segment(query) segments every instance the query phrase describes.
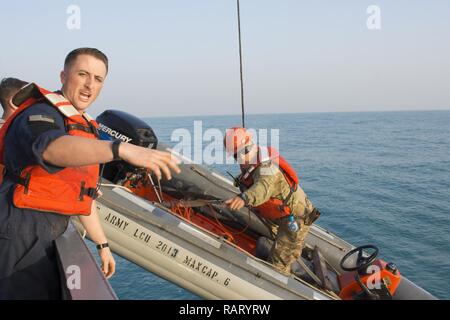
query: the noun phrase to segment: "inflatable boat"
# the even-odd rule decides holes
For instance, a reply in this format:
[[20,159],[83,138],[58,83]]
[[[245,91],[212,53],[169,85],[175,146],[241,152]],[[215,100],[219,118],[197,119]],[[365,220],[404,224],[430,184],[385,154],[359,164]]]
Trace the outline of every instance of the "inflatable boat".
[[[406,278],[394,264],[378,258],[378,248],[373,245],[367,245],[356,247],[316,224],[312,225],[301,256],[294,265],[290,277],[279,273],[267,260],[274,241],[274,225],[257,214],[252,209],[244,208],[239,211],[231,211],[222,202],[240,193],[233,181],[174,152],[170,147],[159,142],[151,127],[140,119],[121,111],[107,110],[97,118],[103,139],[118,139],[145,147],[168,151],[183,159],[180,174],[173,174],[172,179],[158,181],[144,169],[133,167],[121,161],[113,162],[104,167],[101,188],[102,196],[97,199],[97,206],[103,227],[113,252],[157,275],[206,299],[296,299],[317,300],[340,299],[372,300],[379,299],[435,299],[432,295]],[[84,232],[80,224],[73,220],[80,232]]]

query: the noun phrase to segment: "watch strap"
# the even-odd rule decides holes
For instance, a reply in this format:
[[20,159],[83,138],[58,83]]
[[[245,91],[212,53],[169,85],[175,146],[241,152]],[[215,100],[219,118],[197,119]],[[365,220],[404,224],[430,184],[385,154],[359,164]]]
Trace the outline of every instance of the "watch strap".
[[111,148],[112,148],[113,157],[113,161],[117,161],[122,159],[120,157],[119,154],[119,147],[122,141],[120,140],[115,140],[112,144]]
[[96,245],[96,247],[98,250],[102,250],[101,249],[109,247],[109,245],[106,241],[106,243]]

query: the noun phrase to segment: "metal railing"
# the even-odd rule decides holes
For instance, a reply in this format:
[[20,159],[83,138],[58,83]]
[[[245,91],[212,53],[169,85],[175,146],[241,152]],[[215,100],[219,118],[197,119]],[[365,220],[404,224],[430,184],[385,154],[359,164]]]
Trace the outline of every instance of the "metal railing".
[[118,299],[112,288],[108,282],[91,252],[72,223],[70,221],[67,231],[55,240],[60,269],[61,281],[63,295],[63,299],[68,300],[116,300]]

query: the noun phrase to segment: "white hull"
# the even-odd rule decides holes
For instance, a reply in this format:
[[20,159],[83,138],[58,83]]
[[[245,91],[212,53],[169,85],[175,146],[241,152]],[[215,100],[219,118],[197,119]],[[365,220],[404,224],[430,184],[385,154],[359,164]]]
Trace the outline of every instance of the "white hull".
[[[174,283],[206,299],[329,299],[333,297],[293,277],[287,277],[274,270],[269,264],[252,256],[210,233],[199,228],[166,211],[156,207],[150,203],[119,188],[102,190],[104,194],[98,201],[99,215],[111,249],[116,253],[153,273]],[[81,230],[78,220],[74,220],[75,225]],[[313,232],[324,233],[320,230]]]

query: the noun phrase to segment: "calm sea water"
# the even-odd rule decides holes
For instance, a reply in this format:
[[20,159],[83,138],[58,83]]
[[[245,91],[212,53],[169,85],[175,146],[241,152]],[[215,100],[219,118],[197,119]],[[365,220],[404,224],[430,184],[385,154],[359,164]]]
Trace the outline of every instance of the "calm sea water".
[[[283,155],[298,170],[303,188],[323,215],[317,223],[355,245],[374,244],[378,246],[383,259],[396,263],[401,273],[439,298],[450,299],[450,111],[432,111],[424,112],[323,113],[319,114],[249,115],[246,120],[246,127],[280,129],[280,148]],[[116,255],[117,272],[110,282],[120,299],[200,299],[191,293],[152,274]],[[203,120],[203,128],[217,128],[221,130],[240,123],[240,116],[215,116],[145,119],[153,127],[161,142],[171,145],[170,136],[174,129],[184,128],[194,132],[194,120]],[[215,170],[223,173],[231,167],[214,166]],[[239,169],[234,165],[233,169],[236,173]]]

